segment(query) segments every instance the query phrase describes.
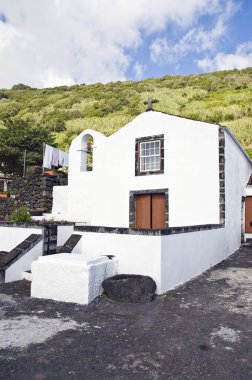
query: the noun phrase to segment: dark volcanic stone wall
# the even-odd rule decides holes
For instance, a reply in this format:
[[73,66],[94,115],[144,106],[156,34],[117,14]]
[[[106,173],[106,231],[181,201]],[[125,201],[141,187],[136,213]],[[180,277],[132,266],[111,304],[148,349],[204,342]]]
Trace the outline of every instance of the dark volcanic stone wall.
[[10,214],[13,209],[14,203],[14,199],[10,198],[0,198],[0,220],[4,220],[6,215]]
[[53,186],[67,185],[67,178],[60,178],[57,176],[52,176],[45,174],[43,175],[33,176],[22,178],[24,177],[20,177],[16,178],[9,184],[8,189],[11,195],[11,198],[0,198],[0,220],[4,219],[6,215],[10,213],[15,205],[25,205],[31,213],[46,212],[50,212],[52,208],[52,198]]

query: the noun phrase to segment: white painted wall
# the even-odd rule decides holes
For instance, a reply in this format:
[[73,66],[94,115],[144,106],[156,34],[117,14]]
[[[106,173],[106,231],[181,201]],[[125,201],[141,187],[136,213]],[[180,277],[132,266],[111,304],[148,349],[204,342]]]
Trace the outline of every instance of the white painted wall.
[[31,270],[31,266],[34,261],[38,259],[39,256],[42,256],[43,250],[43,242],[41,241],[36,245],[13,264],[6,270],[5,275],[5,281],[6,283],[23,279],[23,272],[26,271]]
[[102,293],[102,287],[101,285],[103,280],[116,274],[117,272],[117,263],[104,257],[97,257],[93,259],[86,259],[83,255],[79,255],[63,253],[61,254],[46,256],[42,257],[37,261],[32,264],[32,276],[31,297],[50,299],[66,302],[73,302],[81,304],[89,304],[91,301]]
[[226,198],[226,219],[225,228],[164,236],[149,236],[106,233],[80,232],[83,236],[79,244],[78,251],[88,256],[94,257],[103,254],[114,254],[118,260],[118,273],[141,274],[150,276],[157,282],[157,292],[161,293],[171,289],[198,275],[227,257],[239,247],[241,242],[241,201],[246,192],[246,184],[251,172],[251,167],[229,135],[225,131],[226,153],[226,171],[225,176]]
[[[82,237],[73,249],[72,252],[74,254],[82,254],[82,246],[83,242],[82,241]],[[74,232],[77,234],[79,234],[79,231]]]
[[72,234],[74,229],[74,225],[65,225],[67,226],[62,225],[58,225],[57,230],[57,246],[63,246],[64,244]]
[[161,283],[161,293],[165,292],[195,277],[219,262],[223,260],[231,253],[228,249],[228,242],[226,239],[225,229],[217,229],[213,230],[209,230],[189,233],[171,235],[162,237]]
[[251,167],[227,132],[225,132],[225,193],[226,215],[225,228],[220,229],[197,232],[166,236],[162,237],[162,255],[161,266],[162,270],[161,281],[161,293],[173,288],[198,275],[212,266],[223,260],[236,250],[238,249],[241,243],[241,210],[242,198],[246,192],[246,184],[251,173]]
[[246,196],[252,196],[252,186],[248,186],[246,189]]
[[246,185],[252,172],[252,168],[248,162],[244,157],[238,147],[231,138],[227,132],[225,132],[225,184],[226,220],[225,224],[226,234],[226,238],[228,242],[228,248],[230,253],[237,249],[241,243],[241,223],[242,217],[241,213],[242,197],[246,197]]
[[[70,221],[83,221],[90,225],[98,225],[122,227],[129,227],[129,191],[134,190],[141,190],[169,188],[169,212],[170,226],[176,226],[215,223],[219,223],[219,207],[218,148],[218,126],[177,117],[157,112],[147,112],[140,115],[130,123],[108,138],[91,130],[85,131],[73,141],[70,150],[69,182],[67,194],[67,207],[62,206],[65,201],[61,200],[63,193],[59,190],[55,190],[53,213],[61,212]],[[164,175],[135,176],[135,138],[164,134],[165,154],[165,171]],[[93,171],[89,172],[80,170],[82,143],[86,134],[94,136]]]
[[[68,191],[68,219],[76,221],[80,220],[92,225],[129,227],[129,191],[165,188],[169,188],[169,212],[170,226],[177,226],[201,224],[219,224],[219,183],[218,126],[166,115],[156,112],[149,112],[141,115],[109,138],[100,140],[94,155],[94,172],[81,172],[76,169],[79,159],[76,153],[80,138],[75,139],[70,151],[70,162],[74,165],[70,171]],[[225,130],[225,159],[226,217],[225,228],[220,229],[166,236],[149,236],[82,232],[83,237],[77,250],[85,255],[94,257],[104,254],[114,254],[118,260],[119,273],[150,275],[157,282],[157,292],[162,293],[194,277],[224,259],[238,248],[241,242],[241,201],[246,192],[246,184],[251,173],[251,166],[229,134]],[[135,176],[135,138],[158,134],[164,134],[165,144],[165,175]],[[87,133],[93,134],[92,130]]]
[[102,255],[114,255],[118,263],[118,273],[148,275],[155,280],[158,288],[160,290],[161,283],[160,279],[161,275],[161,236],[155,236],[134,235],[122,234],[104,233],[84,232],[77,231],[75,232],[84,235],[80,241],[79,249],[85,257],[96,257]]
[[42,229],[36,228],[30,228],[8,227],[2,227],[1,225],[0,230],[0,251],[10,251],[27,238],[29,235],[34,234],[42,234]]
[[59,213],[61,219],[65,219],[67,214],[67,196],[68,186],[54,186],[53,189],[53,202],[52,213],[56,218],[56,220]]

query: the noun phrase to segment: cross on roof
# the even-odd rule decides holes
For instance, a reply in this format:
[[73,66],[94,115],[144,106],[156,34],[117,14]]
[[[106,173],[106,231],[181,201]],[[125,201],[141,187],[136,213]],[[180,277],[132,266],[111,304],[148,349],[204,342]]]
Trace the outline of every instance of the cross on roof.
[[147,107],[146,111],[153,111],[152,103],[153,104],[158,102],[158,100],[154,99],[153,99],[150,97],[149,96],[147,101],[144,101],[144,104],[149,106]]

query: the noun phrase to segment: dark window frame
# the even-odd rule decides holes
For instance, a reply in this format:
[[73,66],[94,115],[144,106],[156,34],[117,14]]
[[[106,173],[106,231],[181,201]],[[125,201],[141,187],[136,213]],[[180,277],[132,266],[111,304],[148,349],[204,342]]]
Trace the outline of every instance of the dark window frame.
[[[164,174],[164,135],[163,134],[159,135],[149,136],[138,138],[135,141],[135,176],[154,175]],[[151,142],[153,141],[160,141],[160,170],[141,171],[140,168],[140,144],[146,142]]]
[[129,196],[129,228],[136,228],[136,196],[138,195],[153,194],[165,194],[166,205],[164,206],[166,207],[165,214],[165,228],[169,228],[169,190],[170,189],[167,188],[163,189],[153,189],[134,191],[130,191]]

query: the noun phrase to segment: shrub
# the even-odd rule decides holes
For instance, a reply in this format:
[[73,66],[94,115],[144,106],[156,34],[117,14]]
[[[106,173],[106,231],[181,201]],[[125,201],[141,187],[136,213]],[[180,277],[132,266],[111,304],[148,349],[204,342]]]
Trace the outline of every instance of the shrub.
[[8,99],[8,95],[4,92],[0,92],[0,99]]
[[9,215],[8,219],[12,221],[19,222],[26,222],[31,221],[31,217],[26,206],[19,206]]
[[12,86],[12,90],[22,90],[31,89],[31,87],[22,83],[18,83],[20,84],[16,84]]

